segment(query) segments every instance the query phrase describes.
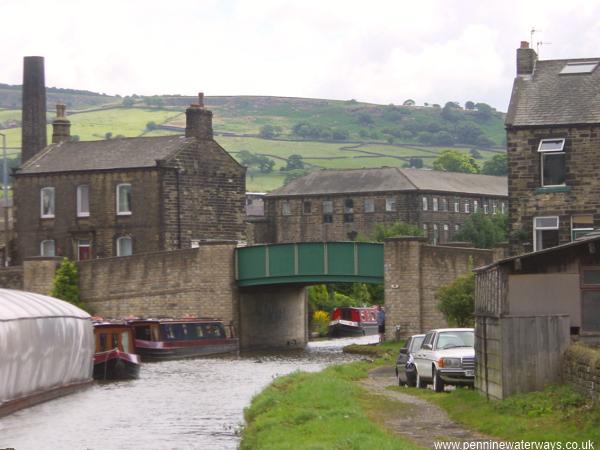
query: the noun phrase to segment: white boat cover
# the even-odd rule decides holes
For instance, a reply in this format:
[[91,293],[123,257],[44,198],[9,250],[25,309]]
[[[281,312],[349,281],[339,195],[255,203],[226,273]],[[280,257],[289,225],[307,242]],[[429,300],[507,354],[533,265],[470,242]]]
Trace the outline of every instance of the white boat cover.
[[93,328],[89,314],[69,303],[47,296],[23,291],[0,289],[0,406],[4,403],[56,388],[86,381],[91,379],[93,367],[94,343]]

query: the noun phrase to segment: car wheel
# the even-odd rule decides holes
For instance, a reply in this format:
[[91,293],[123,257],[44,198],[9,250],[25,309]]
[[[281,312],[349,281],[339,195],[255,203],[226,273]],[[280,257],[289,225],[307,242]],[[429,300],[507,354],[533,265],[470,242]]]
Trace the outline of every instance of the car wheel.
[[416,383],[413,378],[408,376],[408,373],[406,377],[407,379],[406,386],[409,387],[415,387],[416,385]]
[[440,377],[437,370],[433,367],[433,387],[436,393],[437,392],[443,392],[444,390],[444,382]]
[[423,389],[427,387],[427,385],[426,381],[422,379],[417,370],[416,375],[416,387]]

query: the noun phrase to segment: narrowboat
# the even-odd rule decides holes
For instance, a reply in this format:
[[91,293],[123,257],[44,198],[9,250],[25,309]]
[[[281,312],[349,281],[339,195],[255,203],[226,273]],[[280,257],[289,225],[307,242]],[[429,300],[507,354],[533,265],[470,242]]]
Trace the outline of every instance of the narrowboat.
[[377,307],[341,307],[334,309],[332,313],[328,331],[330,336],[336,337],[357,336],[372,335],[378,333],[377,316]]
[[127,322],[134,329],[136,351],[141,355],[143,361],[150,361],[176,359],[237,352],[239,348],[239,340],[235,335],[235,331],[232,325],[225,325],[220,319],[200,318],[186,318],[182,319],[134,319]]
[[135,379],[139,377],[140,363],[140,357],[134,353],[134,340],[133,329],[125,323],[94,321],[94,329],[96,348],[96,352],[94,356],[94,368],[93,375],[95,379],[104,380],[112,380]]

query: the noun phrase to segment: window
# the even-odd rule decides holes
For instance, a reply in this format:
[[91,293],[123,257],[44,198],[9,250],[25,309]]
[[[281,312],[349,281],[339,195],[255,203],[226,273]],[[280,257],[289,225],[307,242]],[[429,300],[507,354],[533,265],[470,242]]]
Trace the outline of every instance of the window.
[[354,222],[353,215],[354,214],[344,214],[344,223],[350,223]]
[[474,200],[473,203],[473,213],[477,213],[478,209],[478,207],[479,205],[477,200]]
[[40,249],[40,255],[46,257],[52,257],[56,256],[55,251],[55,241],[53,240],[45,240],[41,242]]
[[448,224],[444,224],[443,226],[443,230],[447,232],[449,230],[449,226]]
[[467,213],[467,215],[470,211],[470,205],[468,200],[465,200],[464,207],[464,213]]
[[496,215],[497,213],[497,203],[496,201],[492,201],[492,214]]
[[386,199],[386,211],[391,212],[396,211],[396,198],[394,197],[389,197],[387,198]]
[[365,199],[364,204],[364,212],[367,213],[372,213],[376,210],[375,209],[374,199]]
[[132,241],[131,237],[124,236],[126,237],[119,237],[117,240],[117,256],[127,256],[132,255]]
[[534,217],[534,251],[538,251],[543,249],[552,247],[558,245],[558,236],[559,220],[558,216],[550,216],[546,217]]
[[41,189],[41,218],[55,218],[55,192],[54,187],[46,187]]
[[432,198],[433,204],[432,210],[434,211],[438,211],[438,198],[436,197],[434,197]]
[[454,200],[454,211],[455,213],[459,213],[460,209],[460,203],[458,198]]
[[565,165],[565,155],[564,150],[565,139],[541,139],[538,148],[538,153],[540,153],[541,169],[541,182],[542,186],[560,186],[565,185],[566,174]]
[[457,232],[460,230],[460,226],[459,224],[455,224],[454,227],[454,231]]
[[501,214],[505,214],[506,210],[506,207],[505,202],[501,202]]
[[440,210],[443,211],[448,211],[448,202],[446,198],[441,198],[440,201]]
[[586,234],[593,230],[593,215],[589,214],[590,215],[575,215],[571,217],[571,239],[574,240],[581,236]]
[[323,223],[331,223],[333,222],[332,218],[333,210],[333,202],[331,201],[323,201],[322,205],[323,213]]
[[77,217],[89,217],[89,185],[81,185],[77,187]]
[[562,69],[559,74],[560,75],[590,73],[594,71],[600,61],[581,61],[577,62],[568,62]]
[[425,223],[423,223],[422,226],[423,231],[426,238],[428,235],[428,225]]
[[79,239],[77,242],[78,256],[78,260],[82,261],[83,260],[87,260],[91,258],[91,251],[90,240],[86,239]]
[[483,208],[484,214],[488,214],[489,212],[489,206],[487,202],[484,202],[483,204]]
[[436,245],[437,245],[438,239],[438,226],[437,224],[433,224],[433,244]]
[[423,211],[427,211],[428,209],[428,198],[424,196],[423,198],[422,196],[422,209]]
[[353,199],[346,199],[344,203],[344,213],[347,214],[352,214],[354,206]]
[[291,215],[291,210],[289,201],[285,200],[284,199],[281,203],[282,211],[282,215],[287,216]]
[[304,201],[303,204],[303,210],[304,214],[310,214],[311,212],[311,202],[309,201]]
[[131,215],[132,210],[131,207],[131,184],[118,184],[117,187],[117,215]]

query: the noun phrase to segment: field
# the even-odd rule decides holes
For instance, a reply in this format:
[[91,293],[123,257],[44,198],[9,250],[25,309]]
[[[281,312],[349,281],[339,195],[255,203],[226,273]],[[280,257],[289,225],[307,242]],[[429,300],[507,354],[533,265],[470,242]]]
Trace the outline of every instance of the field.
[[[458,122],[451,124],[444,119],[440,108],[408,107],[369,104],[360,102],[276,97],[206,97],[207,107],[212,110],[216,140],[236,158],[241,149],[269,157],[275,162],[273,172],[265,174],[253,168],[248,171],[247,190],[252,191],[270,191],[282,185],[286,174],[279,169],[285,167],[288,156],[295,154],[302,155],[306,167],[311,170],[389,167],[402,167],[412,158],[421,158],[425,167],[430,167],[441,151],[449,148],[468,153],[473,146],[460,145],[448,146],[425,145],[420,141],[424,133],[430,135],[462,126],[478,127],[495,146],[491,148],[477,148],[481,156],[480,164],[502,150],[504,135],[501,114],[495,112],[484,121],[474,111],[461,111]],[[182,133],[185,125],[185,108],[194,98],[174,96],[152,97],[155,101],[159,98],[160,104],[149,107],[147,99],[135,98],[133,107],[123,107],[121,98],[83,93],[75,93],[72,100],[81,110],[68,109],[72,135],[82,140],[97,140],[112,137],[156,136]],[[21,144],[21,128],[11,128],[0,131],[6,135],[10,154],[16,158]],[[304,136],[303,140],[293,130],[300,123],[309,124],[325,134],[320,136]],[[21,118],[19,109],[0,109],[0,123]],[[264,140],[259,133],[265,124],[277,127],[278,137]],[[340,132],[346,135],[344,139],[333,140],[331,132]],[[52,97],[61,96],[69,101],[68,92],[53,92]],[[159,125],[159,129],[147,130],[149,122]],[[161,130],[160,126],[178,127],[180,130]],[[51,125],[48,129],[48,142],[51,138]],[[49,124],[54,116],[50,111],[48,117]]]

